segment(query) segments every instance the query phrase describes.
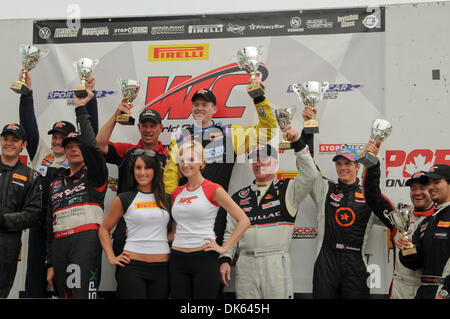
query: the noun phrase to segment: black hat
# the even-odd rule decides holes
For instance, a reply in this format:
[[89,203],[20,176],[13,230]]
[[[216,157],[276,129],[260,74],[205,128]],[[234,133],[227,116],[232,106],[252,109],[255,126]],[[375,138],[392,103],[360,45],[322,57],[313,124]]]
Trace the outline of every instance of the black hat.
[[191,100],[192,102],[199,97],[201,97],[206,100],[212,102],[215,106],[216,104],[216,98],[215,96],[210,90],[203,88],[194,93]]
[[413,173],[409,179],[405,181],[405,186],[411,186],[412,183],[416,182],[420,182],[421,184],[425,184],[427,183],[424,178],[421,179],[422,176],[425,176],[426,172],[424,171],[418,171],[414,173]]
[[160,124],[162,123],[162,119],[160,115],[156,110],[150,109],[146,109],[140,113],[139,118],[139,123],[141,123],[145,120],[149,119],[153,121],[158,124]]
[[15,123],[11,123],[6,125],[5,125],[1,134],[1,136],[3,136],[7,133],[11,133],[15,135],[17,137],[22,140],[27,140],[26,132],[24,128],[19,124]]
[[79,142],[80,142],[80,134],[77,132],[70,132],[65,138],[62,142],[62,146],[65,147],[67,143],[71,141],[71,140],[75,140]]
[[68,135],[70,132],[74,132],[76,130],[74,125],[71,123],[67,121],[59,121],[55,123],[54,124],[51,130],[48,131],[48,135],[50,135],[56,132],[58,132],[64,135]]
[[255,159],[259,156],[264,158],[268,157],[272,157],[276,159],[278,159],[278,152],[274,147],[269,144],[260,144],[255,147],[251,152],[248,157],[250,159]]
[[439,164],[431,167],[427,173],[425,174],[425,178],[433,179],[434,180],[438,180],[443,178],[446,179],[450,179],[450,166],[448,165],[443,164]]

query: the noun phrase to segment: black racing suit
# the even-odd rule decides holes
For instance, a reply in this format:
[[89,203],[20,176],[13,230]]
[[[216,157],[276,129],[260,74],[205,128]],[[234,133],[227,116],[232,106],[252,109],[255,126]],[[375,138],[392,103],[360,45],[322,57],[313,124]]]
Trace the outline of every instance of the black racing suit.
[[14,167],[7,166],[0,162],[0,298],[6,298],[8,295],[13,284],[17,268],[17,264],[21,246],[22,229],[33,227],[38,221],[41,210],[41,178],[38,172],[26,166],[19,160]]
[[[370,208],[365,201],[363,189],[359,184],[359,180],[351,184],[345,184],[340,181],[337,183],[323,178],[318,169],[313,175],[309,172],[311,165],[299,168],[300,176],[305,179],[314,176],[306,185],[310,185],[308,190],[317,207],[318,213],[318,224],[319,234],[318,255],[314,265],[313,284],[313,298],[369,298],[370,290],[367,284],[368,273],[363,257],[367,239],[373,223],[373,216]],[[387,222],[384,216],[378,215],[382,220]],[[307,153],[309,161],[313,161],[312,157]]]
[[47,224],[48,228],[47,267],[54,266],[54,287],[59,297],[72,298],[96,298],[100,280],[102,248],[98,236],[98,231],[103,219],[104,198],[107,188],[108,173],[105,160],[100,150],[96,144],[95,135],[89,120],[89,116],[85,107],[77,107],[76,112],[77,122],[80,128],[80,147],[84,160],[84,166],[71,177],[69,168],[61,172],[51,184],[49,201],[50,207]]
[[422,269],[421,285],[417,291],[416,298],[425,299],[434,299],[437,293],[442,289],[450,293],[450,242],[449,238],[450,232],[450,202],[435,207],[435,213],[422,221],[417,228],[413,236],[412,242],[416,247],[417,253],[404,256],[400,253],[400,260],[402,264],[411,269]]
[[[33,91],[26,95],[20,95],[19,111],[20,123],[24,128],[27,133],[27,151],[32,163],[32,167],[41,173],[42,177],[42,211],[39,218],[39,223],[30,228],[28,240],[28,248],[27,265],[24,296],[28,298],[45,298],[47,295],[47,286],[45,262],[46,254],[46,222],[48,207],[49,188],[51,183],[62,169],[69,167],[64,155],[56,156],[51,149],[40,136],[34,108]],[[98,112],[96,96],[94,90],[94,97],[87,103],[86,108],[90,116],[91,123],[96,135],[98,131]]]

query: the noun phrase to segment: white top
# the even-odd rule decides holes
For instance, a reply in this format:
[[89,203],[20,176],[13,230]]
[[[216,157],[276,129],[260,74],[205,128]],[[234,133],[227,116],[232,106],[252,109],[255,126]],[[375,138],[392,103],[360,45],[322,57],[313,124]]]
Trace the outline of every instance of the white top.
[[128,231],[127,237],[124,250],[137,253],[146,254],[166,254],[171,252],[168,244],[167,231],[168,224],[170,220],[170,216],[167,211],[159,208],[156,203],[155,198],[153,193],[143,193],[139,191],[131,191],[119,195],[123,206],[124,200],[121,199],[127,197],[131,200],[130,196],[136,195],[128,207],[123,207],[124,213],[124,217]]
[[203,238],[211,238],[215,240],[214,226],[219,206],[214,200],[215,191],[221,186],[206,179],[200,186],[193,190],[189,190],[186,185],[180,186],[175,189],[172,194],[172,215],[177,224],[173,246],[183,248],[195,248],[200,247],[206,242]]

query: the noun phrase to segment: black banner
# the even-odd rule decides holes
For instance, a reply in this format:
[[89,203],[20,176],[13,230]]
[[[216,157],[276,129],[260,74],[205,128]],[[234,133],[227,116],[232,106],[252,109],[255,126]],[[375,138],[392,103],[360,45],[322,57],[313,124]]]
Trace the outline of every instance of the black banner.
[[54,43],[71,43],[145,41],[226,38],[302,35],[371,32],[384,32],[385,7],[360,7],[356,8],[310,10],[271,12],[178,16],[154,17],[120,18],[82,19],[78,21],[70,20],[46,20],[34,21],[33,30],[33,43],[37,44]]

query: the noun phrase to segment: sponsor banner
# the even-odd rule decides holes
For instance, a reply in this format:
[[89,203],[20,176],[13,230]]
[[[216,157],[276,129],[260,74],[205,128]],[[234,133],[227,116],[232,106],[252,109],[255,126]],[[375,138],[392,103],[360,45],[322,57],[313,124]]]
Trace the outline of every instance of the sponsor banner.
[[33,42],[37,44],[52,43],[72,43],[95,42],[175,40],[182,39],[198,39],[221,38],[275,36],[373,32],[384,32],[385,10],[383,6],[373,8],[350,8],[272,12],[246,13],[203,15],[160,17],[152,17],[90,19],[81,19],[77,25],[68,24],[66,20],[42,20],[34,22]]

